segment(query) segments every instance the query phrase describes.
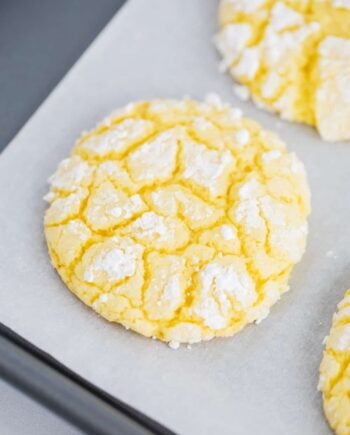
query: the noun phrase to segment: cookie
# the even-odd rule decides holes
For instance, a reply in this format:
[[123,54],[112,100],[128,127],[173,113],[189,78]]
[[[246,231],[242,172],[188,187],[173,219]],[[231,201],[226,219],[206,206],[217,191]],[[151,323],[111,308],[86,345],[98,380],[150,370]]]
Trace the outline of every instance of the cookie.
[[350,96],[349,92],[350,74],[350,2],[346,0],[286,0],[282,1],[270,0],[221,0],[219,14],[220,30],[215,39],[216,45],[222,56],[221,70],[228,70],[238,83],[233,89],[242,100],[251,97],[257,106],[279,114],[283,119],[305,123],[317,128],[323,139],[330,141],[350,140]]
[[69,158],[63,161],[50,179],[49,206],[45,215],[45,233],[53,265],[72,292],[109,321],[117,322],[141,334],[169,342],[175,348],[180,343],[193,343],[219,336],[231,336],[249,323],[259,321],[267,316],[270,308],[288,288],[288,278],[293,267],[300,259],[304,251],[307,229],[306,219],[309,212],[309,192],[303,166],[294,154],[288,153],[280,139],[254,122],[243,117],[241,111],[221,102],[214,94],[204,102],[165,100],[139,102],[117,111],[93,130],[79,139]]
[[325,340],[325,349],[322,362],[320,368],[320,374],[319,389],[323,394],[324,411],[331,426],[338,435],[349,435],[350,431],[350,290],[348,290],[344,298],[338,306],[338,311],[333,318],[333,322],[329,336]]

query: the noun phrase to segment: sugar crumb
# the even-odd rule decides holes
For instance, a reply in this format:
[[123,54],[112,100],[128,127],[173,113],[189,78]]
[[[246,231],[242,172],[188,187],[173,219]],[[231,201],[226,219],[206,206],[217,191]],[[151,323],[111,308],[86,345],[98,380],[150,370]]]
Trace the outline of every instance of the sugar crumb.
[[176,350],[180,347],[180,343],[177,341],[172,340],[172,341],[169,342],[168,345],[171,349]]

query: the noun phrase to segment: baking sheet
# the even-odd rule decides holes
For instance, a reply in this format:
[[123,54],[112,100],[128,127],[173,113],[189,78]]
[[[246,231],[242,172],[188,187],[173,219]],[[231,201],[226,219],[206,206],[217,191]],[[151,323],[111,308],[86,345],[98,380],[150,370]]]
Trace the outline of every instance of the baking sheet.
[[[316,389],[323,337],[328,333],[332,314],[350,282],[350,217],[349,182],[350,144],[324,144],[311,128],[289,124],[236,99],[233,94],[231,78],[218,74],[218,58],[211,41],[216,28],[217,0],[129,0],[0,157],[0,320],[26,338],[93,383],[176,431],[185,434],[330,434],[322,412],[320,395]],[[75,139],[83,129],[89,128],[114,108],[133,100],[156,97],[181,97],[186,94],[201,99],[209,91],[214,91],[269,128],[276,130],[305,163],[311,184],[313,212],[310,221],[310,233],[306,255],[293,274],[290,290],[273,309],[269,317],[258,326],[251,326],[231,339],[220,339],[175,351],[161,343],[145,339],[120,327],[108,323],[88,309],[67,290],[50,265],[43,236],[42,219],[45,205],[41,198],[47,191],[46,180],[61,159],[67,156]]]

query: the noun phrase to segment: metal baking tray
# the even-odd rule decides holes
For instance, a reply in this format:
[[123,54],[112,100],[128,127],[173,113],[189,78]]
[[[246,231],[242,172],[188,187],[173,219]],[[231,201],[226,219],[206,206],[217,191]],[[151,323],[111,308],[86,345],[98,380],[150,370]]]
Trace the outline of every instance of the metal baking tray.
[[160,434],[160,435],[174,433],[153,420],[90,383],[26,340],[4,325],[0,323],[0,376],[7,381],[27,394],[40,403],[87,433],[106,435],[113,435],[117,433],[135,435]]

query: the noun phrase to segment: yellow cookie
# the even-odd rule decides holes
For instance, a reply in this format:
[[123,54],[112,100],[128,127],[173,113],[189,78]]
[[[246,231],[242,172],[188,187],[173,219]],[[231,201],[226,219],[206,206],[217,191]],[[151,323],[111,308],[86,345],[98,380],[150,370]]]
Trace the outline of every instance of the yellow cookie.
[[299,261],[304,251],[307,229],[306,218],[309,212],[309,193],[303,166],[295,156],[287,152],[283,143],[273,134],[264,130],[251,120],[243,118],[240,111],[222,103],[217,96],[210,96],[205,102],[161,100],[131,104],[113,114],[96,128],[79,139],[69,158],[63,161],[50,179],[51,189],[46,198],[50,204],[45,216],[45,232],[52,262],[71,291],[108,320],[120,323],[146,336],[159,338],[177,347],[179,343],[191,343],[234,334],[248,323],[262,320],[287,287],[287,281],[293,265]]
[[323,392],[324,411],[331,426],[338,435],[350,435],[350,290],[348,290],[344,298],[338,306],[338,312],[334,315],[332,327],[329,336],[325,339],[326,346],[320,368],[320,374],[319,389]]
[[326,140],[334,141],[350,139],[350,1],[345,0],[221,0],[220,6],[219,19],[221,29],[215,39],[216,45],[223,57],[221,70],[228,70],[241,85],[234,86],[237,95],[244,99],[252,98],[258,106],[277,113],[284,119],[306,123],[317,127],[322,137]]

